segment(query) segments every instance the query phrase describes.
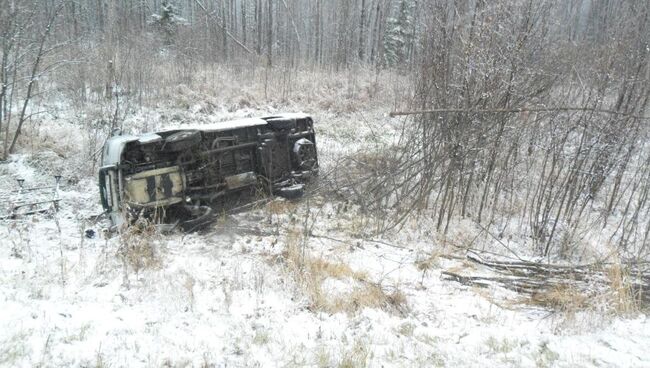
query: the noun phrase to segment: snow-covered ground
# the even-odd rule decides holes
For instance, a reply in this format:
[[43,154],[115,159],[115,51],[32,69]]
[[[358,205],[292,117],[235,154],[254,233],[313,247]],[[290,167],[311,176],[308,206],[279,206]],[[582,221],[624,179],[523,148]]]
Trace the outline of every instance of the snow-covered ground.
[[[61,189],[61,203],[58,213],[0,222],[0,366],[171,367],[430,367],[434,366],[593,367],[650,367],[650,320],[641,313],[625,319],[590,309],[568,313],[535,307],[517,300],[517,294],[498,288],[476,289],[441,279],[441,271],[470,267],[459,253],[448,247],[422,223],[409,223],[401,230],[386,234],[381,240],[362,237],[367,222],[357,208],[332,197],[314,196],[293,204],[277,200],[252,210],[220,218],[211,228],[199,233],[148,236],[146,243],[153,252],[145,257],[145,263],[135,267],[120,257],[120,246],[134,239],[118,236],[107,238],[90,218],[101,212],[95,181],[90,169],[77,162],[72,170],[64,164],[76,159],[46,152],[14,155],[7,163],[0,163],[0,194],[6,199],[20,176],[29,187],[52,184],[54,171],[77,177]],[[390,134],[377,134],[379,126],[399,123],[375,111],[366,115],[315,113],[320,158],[325,172],[336,158],[377,141],[390,140]],[[145,130],[157,128],[172,120],[184,120],[183,115],[144,111],[130,122]],[[206,122],[263,114],[251,108],[204,118]],[[460,221],[448,237],[461,237],[476,230]],[[298,247],[300,264],[293,263],[290,247]],[[83,236],[88,228],[97,232],[93,239]],[[363,117],[378,124],[374,127],[361,122]],[[310,269],[308,262],[321,265]]]

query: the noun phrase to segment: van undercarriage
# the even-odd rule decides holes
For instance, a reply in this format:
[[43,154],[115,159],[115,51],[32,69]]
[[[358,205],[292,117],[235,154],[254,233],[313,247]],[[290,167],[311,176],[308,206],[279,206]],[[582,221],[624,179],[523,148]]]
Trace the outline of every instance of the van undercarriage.
[[318,163],[312,118],[303,114],[285,114],[271,117],[248,119],[206,125],[190,126],[137,136],[117,135],[110,138],[104,146],[101,167],[99,171],[99,182],[102,204],[114,225],[130,224],[134,219],[143,217],[174,227],[178,225],[188,231],[202,227],[210,223],[216,214],[247,202],[257,197],[272,194],[294,199],[302,194],[304,185],[310,178],[318,173]]

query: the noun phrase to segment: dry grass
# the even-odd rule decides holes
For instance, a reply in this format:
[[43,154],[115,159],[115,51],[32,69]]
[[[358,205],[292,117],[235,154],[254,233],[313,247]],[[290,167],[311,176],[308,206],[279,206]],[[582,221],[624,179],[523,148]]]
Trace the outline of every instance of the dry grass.
[[[169,70],[174,67],[173,63],[162,61],[152,70],[152,74],[163,78],[154,78],[157,82],[148,87],[155,91],[155,96],[164,96],[175,102],[178,107],[187,108],[197,104],[203,107],[201,112],[210,113],[223,103],[231,111],[246,107],[260,107],[267,104],[276,107],[297,103],[309,109],[333,111],[339,113],[349,113],[363,109],[367,109],[368,105],[383,106],[391,103],[399,93],[403,92],[408,86],[405,78],[391,72],[384,72],[378,76],[372,70],[360,69],[354,73],[311,70],[295,70],[276,67],[270,69],[259,66],[237,66],[218,64],[197,65],[192,72],[193,77],[188,80],[179,75],[170,74]],[[398,90],[391,90],[388,86],[399,86]]]
[[334,313],[343,311],[349,313],[353,313],[365,308],[381,308],[389,311],[404,312],[407,301],[405,295],[397,289],[389,293],[379,285],[366,282],[361,286],[355,287],[352,291],[332,298],[327,294],[319,294],[319,303],[316,305],[319,309]]
[[626,268],[623,267],[619,259],[616,259],[612,266],[606,269],[606,273],[609,284],[608,292],[606,296],[608,300],[608,304],[615,314],[627,316],[637,314],[640,310],[639,293],[636,292],[631,281],[631,276]]
[[277,199],[270,201],[267,205],[268,211],[273,215],[278,215],[289,214],[295,212],[296,204],[290,201],[282,199]]
[[551,290],[537,293],[534,293],[530,298],[529,303],[535,305],[541,306],[558,310],[571,314],[584,309],[590,305],[590,296],[568,284],[564,284],[553,288]]
[[[307,253],[301,244],[303,239],[301,233],[296,229],[291,229],[288,233],[286,239],[286,248],[282,255],[290,272],[304,289],[310,301],[311,309],[333,313],[344,312],[352,314],[366,308],[379,308],[390,311],[401,313],[406,310],[406,297],[398,288],[391,291],[381,285],[371,281],[366,273],[352,270],[348,265],[342,262],[326,260]],[[351,284],[351,290],[336,293],[328,290],[323,286],[324,282],[329,279],[342,280]]]
[[438,250],[434,250],[423,259],[418,260],[415,262],[415,266],[420,272],[421,270],[424,274],[432,269],[439,267],[440,263],[440,259],[444,254],[443,252]]
[[349,350],[345,351],[337,367],[342,368],[358,368],[367,367],[369,362],[368,361],[371,355],[369,349],[368,345],[359,340],[357,340]]
[[357,238],[363,238],[372,237],[375,231],[380,229],[381,221],[378,221],[376,215],[371,215],[360,210],[360,208],[348,202],[336,206],[336,230],[343,232]]
[[130,269],[138,275],[143,269],[160,268],[162,264],[162,259],[157,245],[159,241],[160,236],[153,223],[141,218],[134,224],[123,229],[120,233],[120,245],[117,251],[117,255],[123,261],[126,282],[128,278],[128,270]]

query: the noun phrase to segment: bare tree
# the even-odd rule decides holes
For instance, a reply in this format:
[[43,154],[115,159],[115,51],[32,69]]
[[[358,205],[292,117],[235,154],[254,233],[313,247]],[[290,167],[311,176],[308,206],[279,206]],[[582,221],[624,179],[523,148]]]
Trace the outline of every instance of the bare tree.
[[[61,45],[47,46],[47,42],[52,32],[58,15],[63,7],[63,2],[58,2],[51,8],[45,8],[45,20],[43,24],[37,23],[37,14],[28,12],[21,6],[28,6],[32,4],[13,4],[14,10],[7,13],[11,17],[16,17],[20,11],[29,14],[21,19],[7,19],[10,25],[5,35],[23,42],[23,34],[31,32],[37,37],[28,40],[26,44],[22,45],[12,44],[3,37],[3,80],[2,94],[3,106],[7,106],[5,112],[6,121],[3,160],[7,159],[8,155],[14,151],[16,143],[21,133],[23,125],[32,115],[28,110],[39,75],[44,57],[48,53]],[[12,101],[18,98],[16,91],[23,82],[25,87],[25,93],[19,101],[22,105],[17,120],[15,131],[11,132],[11,110]],[[13,50],[14,55],[12,65],[13,73],[9,75],[5,57]],[[19,78],[18,72],[24,66],[29,66],[29,73],[26,79]],[[8,85],[11,85],[11,90],[8,98],[6,97]],[[11,34],[12,30],[16,33]]]

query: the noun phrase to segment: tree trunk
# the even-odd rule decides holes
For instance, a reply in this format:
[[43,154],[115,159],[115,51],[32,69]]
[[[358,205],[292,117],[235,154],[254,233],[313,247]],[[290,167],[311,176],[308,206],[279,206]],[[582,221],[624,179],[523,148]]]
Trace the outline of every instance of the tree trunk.
[[364,62],[365,44],[365,34],[364,34],[366,18],[366,4],[365,0],[361,0],[361,10],[359,32],[359,42],[358,57],[360,61]]
[[273,9],[272,0],[267,0],[268,12],[267,16],[268,16],[267,39],[267,65],[272,68],[272,57],[273,35]]

